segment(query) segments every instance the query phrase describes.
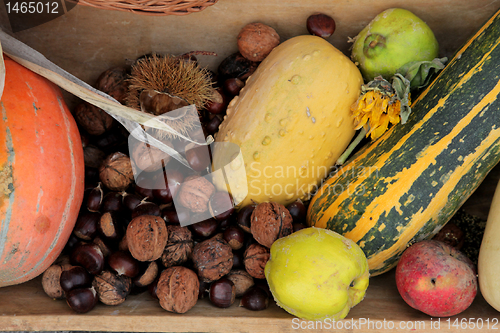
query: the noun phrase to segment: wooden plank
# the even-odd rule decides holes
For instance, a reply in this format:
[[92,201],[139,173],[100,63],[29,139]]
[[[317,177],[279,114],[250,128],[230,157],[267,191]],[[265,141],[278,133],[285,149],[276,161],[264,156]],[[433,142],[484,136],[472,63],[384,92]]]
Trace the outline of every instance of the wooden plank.
[[[266,332],[292,332],[299,328],[321,327],[319,323],[302,321],[288,314],[273,302],[267,310],[258,312],[250,311],[238,306],[238,299],[230,308],[224,309],[216,308],[206,299],[200,300],[194,308],[184,314],[175,314],[167,312],[160,307],[157,301],[146,292],[136,295],[129,296],[123,304],[116,306],[108,306],[101,304],[87,314],[77,314],[70,310],[64,300],[53,300],[44,294],[39,278],[23,284],[0,289],[0,331],[79,331],[164,332]],[[430,317],[410,307],[402,300],[395,286],[394,270],[386,274],[372,278],[371,283],[364,300],[350,311],[346,319],[334,324],[341,328],[335,332],[352,332],[351,326],[365,332],[415,331],[422,332],[430,331],[457,332],[457,328],[450,325],[456,320],[475,318],[481,318],[485,326],[488,319],[490,323],[498,317],[498,312],[488,305],[479,294],[471,307],[460,315],[451,317],[449,326],[446,318],[440,318],[440,330],[430,327],[437,324],[439,319]],[[331,331],[332,322],[326,321],[322,323],[324,331]],[[495,327],[500,328],[500,322]]]

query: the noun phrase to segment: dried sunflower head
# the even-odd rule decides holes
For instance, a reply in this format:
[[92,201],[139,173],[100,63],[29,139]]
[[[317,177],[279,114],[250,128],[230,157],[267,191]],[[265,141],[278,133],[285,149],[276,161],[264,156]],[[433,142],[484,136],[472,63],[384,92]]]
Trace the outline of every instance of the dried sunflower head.
[[408,89],[399,94],[394,87],[387,81],[380,76],[371,81],[367,84],[362,86],[362,91],[359,98],[351,107],[352,115],[355,121],[355,130],[365,128],[366,136],[370,136],[372,140],[376,140],[388,129],[390,124],[398,124],[400,121],[404,123],[409,113],[410,96]]

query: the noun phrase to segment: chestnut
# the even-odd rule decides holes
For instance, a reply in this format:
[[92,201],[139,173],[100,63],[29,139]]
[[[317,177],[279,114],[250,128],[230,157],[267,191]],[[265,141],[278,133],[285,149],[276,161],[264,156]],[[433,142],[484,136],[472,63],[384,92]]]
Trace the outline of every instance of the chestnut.
[[207,121],[205,123],[205,127],[207,131],[208,134],[213,135],[218,132],[220,126],[223,120],[222,116],[218,115],[214,115],[214,117],[212,117]]
[[122,211],[123,207],[122,199],[122,195],[120,192],[112,191],[113,192],[109,192],[104,196],[103,201],[101,206],[101,210],[104,214],[104,212],[117,211],[117,212]]
[[212,218],[210,218],[200,222],[189,225],[189,228],[193,234],[193,236],[203,239],[209,238],[213,236],[217,231],[219,223],[218,221]]
[[228,104],[228,98],[220,87],[214,91],[214,95],[211,101],[206,104],[205,107],[208,112],[215,114],[220,114],[225,112]]
[[305,222],[306,219],[307,209],[303,202],[299,199],[298,199],[287,206],[286,207],[292,217],[294,223],[301,223]]
[[239,94],[241,90],[245,85],[243,81],[238,78],[229,78],[223,82],[223,88],[226,93],[230,96],[235,96]]
[[89,287],[87,288],[82,288],[74,289],[70,291],[66,294],[66,300],[69,307],[74,311],[78,313],[86,313],[93,309],[97,305],[98,299],[96,291],[94,287]]
[[110,269],[118,275],[123,275],[132,278],[136,276],[140,273],[140,266],[139,261],[134,258],[129,252],[121,251],[117,251],[109,255],[107,262]]
[[225,308],[229,307],[234,303],[235,299],[235,286],[233,282],[226,277],[223,277],[218,280],[213,282],[210,286],[209,293],[209,298],[211,303],[216,306],[221,308]]
[[242,248],[244,244],[245,240],[245,232],[240,227],[232,225],[227,228],[223,233],[223,237],[224,239],[234,251]]
[[131,212],[134,208],[140,204],[143,198],[137,194],[133,193],[122,192],[122,204],[127,210]]
[[180,171],[176,170],[167,170],[164,176],[163,174],[161,175],[164,177],[163,182],[166,185],[162,188],[152,190],[153,198],[160,202],[160,203],[167,204],[172,202],[180,188],[183,180],[184,180],[184,176]]
[[117,211],[108,211],[102,215],[99,221],[98,226],[98,230],[100,234],[103,238],[114,242],[119,241],[123,235],[125,222],[121,216]]
[[258,287],[252,287],[244,293],[242,297],[239,305],[249,310],[260,311],[266,309],[269,305],[269,299],[268,295],[262,288]]
[[153,283],[158,276],[159,269],[158,265],[155,260],[147,263],[147,267],[140,272],[133,280],[134,285],[141,288],[146,287],[147,287]]
[[97,212],[100,210],[104,195],[103,191],[101,187],[101,182],[98,182],[97,186],[91,189],[89,193],[88,194],[86,204],[88,210],[92,212]]
[[71,261],[76,265],[80,265],[87,269],[90,274],[96,275],[100,273],[104,268],[105,261],[103,253],[98,245],[93,243],[82,243],[77,246],[73,251],[70,257]]
[[232,268],[237,269],[244,268],[244,259],[243,252],[241,251],[233,251],[233,264]]
[[186,154],[186,159],[191,168],[196,171],[200,172],[205,170],[209,167],[211,163],[211,159],[209,147],[204,145],[197,145],[192,147],[187,147]]
[[78,217],[73,230],[73,234],[77,237],[82,240],[88,241],[94,238],[97,233],[98,223],[102,215],[99,212],[85,211],[80,213]]
[[143,200],[143,201],[132,210],[131,215],[131,219],[133,219],[136,217],[144,215],[148,215],[161,216],[161,210],[159,207],[159,205],[153,202]]
[[295,221],[292,225],[293,231],[294,232],[298,231],[307,227],[304,223],[295,223]]
[[238,212],[238,213],[236,221],[238,226],[239,226],[245,231],[248,233],[252,233],[250,228],[251,224],[251,215],[255,208],[255,205],[248,205],[244,207]]
[[190,213],[189,209],[179,205],[178,207],[164,207],[161,212],[161,216],[165,221],[167,225],[180,225],[180,221],[189,221],[190,219]]
[[318,36],[324,38],[328,38],[334,33],[336,26],[334,19],[326,14],[319,13],[311,15],[307,18],[306,25],[308,32],[312,35]]
[[213,194],[209,200],[208,204],[209,206],[209,210],[211,214],[215,219],[220,221],[228,219],[234,211],[234,205],[233,200],[230,194],[222,191],[218,191]]
[[86,287],[90,287],[92,283],[92,277],[86,269],[80,266],[74,266],[66,270],[62,271],[60,278],[60,284],[62,289],[66,292],[78,288]]

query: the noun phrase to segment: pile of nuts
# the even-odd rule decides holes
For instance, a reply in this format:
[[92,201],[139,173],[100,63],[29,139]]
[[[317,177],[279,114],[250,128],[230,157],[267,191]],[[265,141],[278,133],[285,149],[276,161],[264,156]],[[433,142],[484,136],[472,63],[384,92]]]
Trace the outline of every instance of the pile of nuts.
[[[265,202],[244,207],[235,212],[230,194],[219,191],[204,176],[209,172],[211,161],[205,146],[191,146],[183,140],[175,139],[165,142],[184,156],[191,168],[180,168],[177,161],[161,151],[145,144],[139,145],[129,151],[127,131],[106,112],[83,101],[72,112],[81,131],[86,170],[85,180],[86,184],[85,196],[74,230],[61,256],[42,276],[42,286],[48,296],[55,299],[65,299],[70,308],[81,314],[91,310],[100,302],[107,305],[117,305],[123,303],[129,295],[148,291],[167,312],[184,313],[193,307],[199,299],[207,297],[214,306],[223,308],[231,306],[239,297],[241,306],[251,310],[262,310],[267,308],[272,297],[264,277],[264,267],[270,256],[270,248],[275,240],[305,227],[306,206],[299,200],[286,207],[276,202]],[[260,23],[250,23],[241,30],[237,39],[238,51],[224,59],[212,77],[215,97],[199,112],[204,136],[213,135],[218,131],[230,100],[238,94],[258,65],[280,42],[280,36],[270,27]],[[131,68],[115,67],[102,73],[94,86],[125,105],[128,90],[127,79]],[[310,33],[327,38],[336,29],[332,18],[313,14],[306,24]],[[133,163],[149,175],[145,178],[163,182],[167,186],[151,190],[133,171]],[[197,61],[195,55],[179,56],[180,61]],[[158,163],[152,163],[150,158],[142,159],[145,151],[153,155]],[[199,214],[208,212],[211,216],[199,222]],[[190,221],[197,222],[182,227],[179,221]],[[231,209],[218,209],[229,205]]]

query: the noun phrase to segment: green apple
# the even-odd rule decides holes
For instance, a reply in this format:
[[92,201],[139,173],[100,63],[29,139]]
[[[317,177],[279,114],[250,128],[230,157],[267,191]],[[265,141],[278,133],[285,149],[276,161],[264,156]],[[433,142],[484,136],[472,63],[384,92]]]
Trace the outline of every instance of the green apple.
[[411,12],[407,10],[399,8],[392,8],[384,11],[379,14],[355,37],[351,55],[352,60],[357,63],[365,80],[370,81],[379,75],[388,80],[393,76],[400,67],[410,62],[417,61],[430,61],[438,56],[439,45],[433,32],[427,24]]
[[279,239],[272,244],[270,251],[270,258],[265,267],[265,275],[271,291],[278,305],[291,314],[305,320],[324,320],[328,318],[335,321],[345,318],[352,307],[362,301],[369,283],[369,270],[366,256],[356,243],[331,230],[313,227],[309,227],[298,231],[288,236]]

